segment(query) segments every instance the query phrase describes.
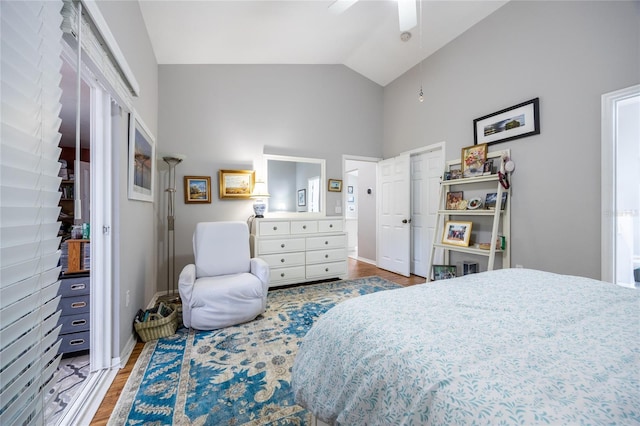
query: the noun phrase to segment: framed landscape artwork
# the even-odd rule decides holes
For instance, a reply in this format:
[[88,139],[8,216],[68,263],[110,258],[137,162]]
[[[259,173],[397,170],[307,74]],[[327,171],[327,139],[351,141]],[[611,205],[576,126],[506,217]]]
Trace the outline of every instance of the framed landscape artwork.
[[153,202],[154,196],[154,185],[156,170],[155,152],[156,150],[155,140],[144,124],[134,111],[129,116],[128,182],[128,199]]
[[219,199],[246,199],[250,198],[255,182],[255,171],[251,170],[219,170]]
[[185,203],[189,204],[194,203],[211,203],[211,178],[208,176],[184,176],[184,191]]
[[493,144],[517,139],[541,133],[540,132],[539,105],[539,98],[535,98],[525,102],[479,118],[473,121],[474,129],[474,144]]

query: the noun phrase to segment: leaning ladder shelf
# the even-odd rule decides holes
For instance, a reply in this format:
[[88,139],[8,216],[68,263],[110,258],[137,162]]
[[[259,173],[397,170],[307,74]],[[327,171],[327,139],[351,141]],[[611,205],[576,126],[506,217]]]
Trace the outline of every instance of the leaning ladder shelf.
[[[437,211],[433,243],[429,258],[429,274],[431,275],[438,250],[444,251],[444,262],[448,264],[450,252],[456,252],[488,257],[487,262],[487,270],[494,270],[496,255],[502,256],[502,268],[510,268],[510,206],[511,198],[510,189],[504,189],[496,172],[492,174],[475,177],[440,181],[439,207]],[[450,220],[451,216],[463,216],[470,220],[474,218],[487,217],[491,218],[490,249],[482,249],[471,246],[467,247],[457,246],[441,243],[446,221]],[[447,194],[454,187],[459,190],[466,189],[495,188],[496,196],[496,208],[492,210],[483,209],[473,210],[456,210],[446,209]],[[510,150],[503,150],[488,153],[488,159],[494,159],[498,171],[503,169],[503,158],[510,156]],[[445,171],[449,171],[452,166],[460,166],[460,160],[447,161]],[[506,243],[505,250],[498,247],[497,241],[499,235],[504,236]],[[503,193],[507,194],[504,210],[500,208]]]

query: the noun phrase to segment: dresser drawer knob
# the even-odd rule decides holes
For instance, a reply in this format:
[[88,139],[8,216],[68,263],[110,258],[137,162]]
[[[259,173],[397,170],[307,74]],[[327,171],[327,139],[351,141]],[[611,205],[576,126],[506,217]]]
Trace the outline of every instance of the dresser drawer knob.
[[283,257],[281,260],[281,263],[284,263],[285,261],[285,260]]
[[285,273],[283,271],[280,275],[281,277],[285,277]]
[[333,228],[333,224],[331,224],[330,223],[329,228]]
[[84,319],[80,320],[75,320],[71,322],[71,325],[74,326],[80,326],[86,324],[86,320]]
[[277,231],[278,227],[277,229],[277,226],[274,226],[273,229],[273,231]]
[[325,241],[325,245],[328,245],[329,242],[327,241]]
[[307,229],[306,225],[302,225],[304,226],[302,228],[306,230]]
[[325,258],[329,258],[329,255],[327,254],[325,254]]
[[328,266],[326,269],[325,267],[325,272],[328,272],[329,270]]
[[283,242],[281,245],[281,248],[285,248],[285,244]]
[[82,308],[86,306],[86,302],[82,301],[84,302],[75,302],[71,304],[71,308],[75,308],[74,309],[78,308]]
[[81,290],[85,289],[85,284],[83,283],[78,283],[70,286],[70,289],[73,290]]
[[80,345],[84,343],[86,341],[83,339],[74,339],[69,342],[70,345]]

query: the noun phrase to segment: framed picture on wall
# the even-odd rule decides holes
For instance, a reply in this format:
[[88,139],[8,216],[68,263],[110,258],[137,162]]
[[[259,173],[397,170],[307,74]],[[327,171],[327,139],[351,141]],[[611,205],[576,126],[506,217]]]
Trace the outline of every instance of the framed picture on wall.
[[342,188],[342,180],[334,179],[329,179],[328,182],[328,191],[335,192],[341,192]]
[[156,169],[155,153],[156,149],[155,140],[144,124],[134,111],[129,116],[129,136],[128,159],[128,198],[134,200],[153,202],[154,196],[154,188]]
[[211,180],[210,176],[184,176],[184,195],[186,204],[192,204],[211,203]]
[[251,170],[219,170],[219,199],[249,199],[255,183],[255,171]]
[[540,132],[539,105],[539,98],[535,98],[522,103],[476,119],[473,121],[474,129],[474,144],[493,144],[517,139],[541,133]]

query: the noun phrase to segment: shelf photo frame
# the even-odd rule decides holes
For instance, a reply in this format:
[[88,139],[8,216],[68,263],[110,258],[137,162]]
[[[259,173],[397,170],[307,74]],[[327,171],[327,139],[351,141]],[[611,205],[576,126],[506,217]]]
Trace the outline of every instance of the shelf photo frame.
[[517,139],[541,133],[540,132],[539,105],[539,98],[535,98],[519,104],[473,120],[474,132],[474,144],[493,144]]
[[472,227],[472,222],[464,221],[448,221],[445,223],[442,241],[443,244],[465,247],[469,246]]
[[463,148],[461,154],[462,177],[467,178],[471,177],[482,176],[484,172],[484,165],[487,158],[487,144],[482,144],[478,145],[474,145]]
[[128,174],[128,198],[132,200],[136,200],[148,202],[153,202],[154,198],[154,189],[156,170],[156,163],[155,158],[156,146],[154,138],[135,111],[129,114]]
[[211,203],[211,176],[184,176],[184,196],[186,204],[196,204]]
[[434,280],[440,280],[454,278],[457,276],[457,267],[454,265],[433,265],[433,276]]

